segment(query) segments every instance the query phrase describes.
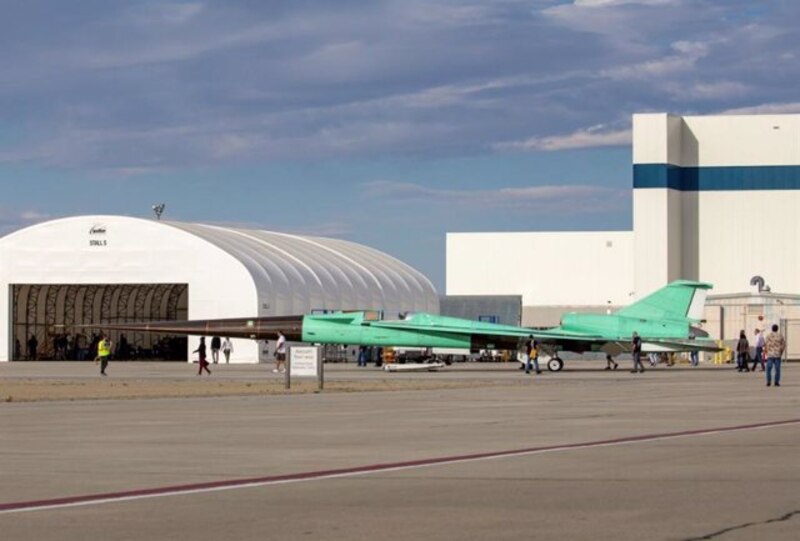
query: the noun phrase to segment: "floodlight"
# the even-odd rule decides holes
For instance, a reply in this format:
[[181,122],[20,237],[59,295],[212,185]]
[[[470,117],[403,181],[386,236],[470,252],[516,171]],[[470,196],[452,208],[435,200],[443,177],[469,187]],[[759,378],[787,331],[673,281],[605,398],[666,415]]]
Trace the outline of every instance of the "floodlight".
[[155,215],[157,220],[160,220],[163,213],[165,209],[165,203],[160,203],[158,204],[154,204],[152,207],[152,211],[153,211]]

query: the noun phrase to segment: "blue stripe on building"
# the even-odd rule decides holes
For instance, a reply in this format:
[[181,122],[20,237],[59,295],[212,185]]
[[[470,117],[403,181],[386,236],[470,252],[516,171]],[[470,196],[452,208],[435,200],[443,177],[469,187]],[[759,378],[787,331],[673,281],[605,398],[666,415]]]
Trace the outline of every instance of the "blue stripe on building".
[[800,166],[725,166],[703,167],[681,167],[669,164],[634,164],[633,188],[669,188],[682,191],[766,190],[800,190]]

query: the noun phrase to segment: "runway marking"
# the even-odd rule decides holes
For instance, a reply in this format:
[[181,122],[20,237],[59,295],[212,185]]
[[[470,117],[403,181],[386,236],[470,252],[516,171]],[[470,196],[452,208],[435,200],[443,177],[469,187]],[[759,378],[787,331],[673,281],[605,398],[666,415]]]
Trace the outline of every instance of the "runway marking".
[[476,461],[593,448],[615,446],[732,432],[754,430],[800,424],[800,418],[788,420],[656,434],[650,434],[587,442],[526,448],[521,449],[442,457],[401,462],[368,465],[348,468],[296,473],[283,475],[228,480],[88,495],[29,501],[4,503],[0,504],[0,514],[16,513],[112,503],[152,498],[213,492],[243,488],[248,488],[354,476]]

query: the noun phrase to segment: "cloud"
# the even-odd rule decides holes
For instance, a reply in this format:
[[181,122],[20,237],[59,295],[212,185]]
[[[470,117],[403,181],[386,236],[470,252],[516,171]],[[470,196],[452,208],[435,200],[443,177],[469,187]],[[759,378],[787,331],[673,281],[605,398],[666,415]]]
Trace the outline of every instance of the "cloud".
[[635,4],[640,5],[662,5],[677,4],[679,0],[574,0],[573,5],[577,7],[610,7],[614,6]]
[[787,103],[768,103],[734,108],[721,111],[717,114],[726,115],[775,114],[773,115],[784,114],[800,114],[800,102],[789,102]]
[[620,129],[609,129],[603,124],[581,129],[566,135],[537,136],[517,141],[498,143],[494,145],[495,150],[506,151],[553,151],[573,149],[620,146],[626,146],[631,144],[632,137],[630,128]]
[[698,61],[709,54],[709,43],[697,41],[678,41],[669,45],[673,53],[661,57],[631,64],[617,66],[601,70],[601,76],[619,80],[626,80],[637,79],[650,80],[654,78],[662,78],[692,69]]
[[684,12],[680,8],[681,0],[576,0],[571,3],[562,3],[542,9],[541,14],[556,24],[582,32],[605,35],[617,40],[622,40],[641,35],[648,28],[657,27],[663,24],[663,18],[669,20],[679,16]]
[[204,3],[198,2],[157,2],[153,1],[135,5],[127,11],[127,15],[132,22],[144,25],[159,24],[181,25],[186,23],[201,14],[206,7]]
[[745,96],[750,92],[751,88],[749,85],[734,81],[720,81],[716,82],[691,84],[687,86],[673,85],[672,90],[673,94],[683,100],[690,100],[699,101],[703,100],[718,101],[730,98]]
[[792,103],[800,72],[796,57],[798,3],[713,2],[606,0],[583,1],[529,0],[356,0],[343,3],[197,0],[162,2],[149,0],[121,5],[112,1],[89,7],[53,8],[51,15],[61,23],[42,26],[40,11],[16,2],[0,22],[0,62],[4,67],[4,82],[0,87],[0,162],[128,175],[207,166],[249,165],[271,161],[423,156],[434,157],[473,155],[499,149],[546,150],[627,144],[627,135],[618,120],[640,111],[666,110],[701,113],[746,107],[753,103]]
[[368,198],[394,204],[435,205],[451,209],[455,206],[465,207],[473,209],[502,209],[527,212],[534,211],[546,214],[557,212],[603,212],[620,208],[627,194],[613,189],[588,185],[547,185],[524,187],[508,187],[489,190],[441,189],[413,183],[389,181],[374,181],[362,185],[364,195]]
[[36,210],[31,209],[17,210],[6,207],[0,206],[0,237],[17,230],[48,220],[51,216]]
[[471,4],[467,2],[457,3],[438,3],[425,0],[417,1],[406,0],[404,12],[410,24],[420,24],[436,28],[446,28],[482,25],[503,22],[498,16],[500,7],[489,2]]

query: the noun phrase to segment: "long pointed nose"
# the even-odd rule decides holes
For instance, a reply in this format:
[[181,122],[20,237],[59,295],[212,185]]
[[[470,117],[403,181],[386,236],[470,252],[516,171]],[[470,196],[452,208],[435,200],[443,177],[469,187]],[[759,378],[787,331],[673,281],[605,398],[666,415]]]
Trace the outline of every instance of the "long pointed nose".
[[221,336],[259,340],[273,339],[277,337],[278,332],[282,332],[289,341],[302,341],[303,316],[277,316],[275,317],[224,319],[210,320],[170,321],[133,323],[96,324],[80,325],[86,328],[135,332],[146,332],[173,335]]

